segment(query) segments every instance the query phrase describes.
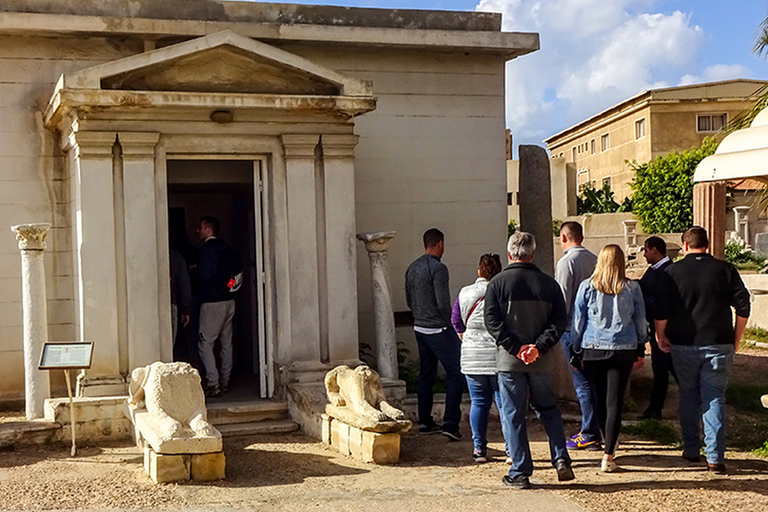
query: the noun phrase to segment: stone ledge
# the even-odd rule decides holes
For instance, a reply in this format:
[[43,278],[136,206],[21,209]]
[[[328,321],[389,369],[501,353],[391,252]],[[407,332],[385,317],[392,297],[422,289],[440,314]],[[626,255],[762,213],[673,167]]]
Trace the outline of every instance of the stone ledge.
[[42,420],[31,420],[29,421],[24,421],[0,423],[0,448],[11,446],[18,444],[40,444],[48,442],[58,441],[61,435],[62,425],[58,423]]
[[326,444],[331,446],[343,454],[364,462],[384,465],[395,464],[399,463],[400,443],[400,433],[382,433],[366,431],[342,422],[324,414],[322,418],[322,441]]

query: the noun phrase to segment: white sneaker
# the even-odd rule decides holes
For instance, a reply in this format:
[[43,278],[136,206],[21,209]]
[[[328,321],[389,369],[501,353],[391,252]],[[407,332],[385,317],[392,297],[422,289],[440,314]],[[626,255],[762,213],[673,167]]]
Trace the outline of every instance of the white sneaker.
[[601,465],[601,472],[614,472],[618,470],[618,466],[613,459],[609,459],[607,455],[605,455],[602,460]]
[[510,456],[507,456],[506,459],[506,464],[511,465],[512,465],[514,461],[513,460]]

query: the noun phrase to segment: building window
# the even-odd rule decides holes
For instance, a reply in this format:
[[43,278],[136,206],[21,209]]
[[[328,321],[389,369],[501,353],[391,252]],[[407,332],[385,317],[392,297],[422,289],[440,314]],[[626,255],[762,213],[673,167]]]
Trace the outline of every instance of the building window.
[[603,152],[607,151],[610,147],[610,145],[609,134],[605,134],[601,136],[601,151]]
[[590,151],[592,155],[594,155],[596,150],[596,142],[594,138],[590,140]]
[[609,188],[611,185],[611,178],[609,175],[608,177],[604,177],[602,180],[602,184],[604,188],[607,185]]
[[645,137],[646,135],[646,122],[645,118],[639,120],[635,122],[636,139],[641,139]]
[[573,161],[575,162],[577,158],[577,148],[575,147],[573,147],[572,151],[573,157]]
[[727,114],[723,113],[724,114],[701,115],[697,115],[697,132],[717,132],[724,128],[727,123]]

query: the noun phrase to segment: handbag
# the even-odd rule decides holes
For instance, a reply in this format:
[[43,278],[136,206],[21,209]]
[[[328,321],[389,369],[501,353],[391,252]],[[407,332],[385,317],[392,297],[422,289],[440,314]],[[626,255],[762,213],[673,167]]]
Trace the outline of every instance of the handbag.
[[584,353],[582,347],[574,345],[569,346],[569,364],[574,368],[580,371],[582,370],[582,361]]

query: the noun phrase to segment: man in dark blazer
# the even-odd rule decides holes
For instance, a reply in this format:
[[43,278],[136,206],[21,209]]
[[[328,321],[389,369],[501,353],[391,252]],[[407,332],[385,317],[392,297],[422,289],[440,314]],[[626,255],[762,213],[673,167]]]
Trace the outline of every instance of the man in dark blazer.
[[650,338],[653,379],[653,388],[651,393],[649,405],[642,415],[642,419],[661,419],[669,382],[670,374],[677,380],[672,363],[671,354],[660,351],[655,337],[654,320],[658,313],[669,307],[671,297],[669,297],[669,283],[671,279],[665,271],[672,263],[667,254],[666,242],[658,236],[652,236],[645,241],[643,251],[645,257],[650,266],[639,282],[643,293],[650,332]]

